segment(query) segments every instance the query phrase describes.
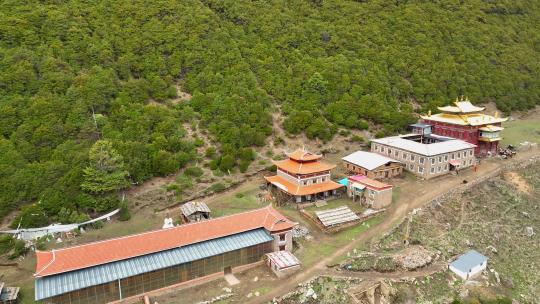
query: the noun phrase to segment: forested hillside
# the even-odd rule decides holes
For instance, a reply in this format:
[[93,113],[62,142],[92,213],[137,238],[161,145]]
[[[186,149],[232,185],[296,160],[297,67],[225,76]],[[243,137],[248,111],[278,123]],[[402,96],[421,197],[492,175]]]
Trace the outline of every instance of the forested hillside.
[[[540,2],[533,0],[422,1],[418,0],[310,0],[161,0],[147,1],[77,0],[23,1],[0,1],[0,206],[0,218],[19,206],[26,206],[18,220],[25,226],[41,225],[51,221],[72,222],[117,207],[117,191],[153,176],[171,174],[196,158],[195,147],[201,144],[200,139],[187,137],[182,124],[195,121],[215,139],[219,153],[213,157],[214,164],[241,158],[242,147],[263,146],[271,132],[271,113],[281,111],[286,117],[283,127],[291,134],[305,133],[309,138],[331,139],[339,127],[362,129],[372,126],[380,134],[396,132],[415,119],[413,114],[444,104],[462,94],[477,103],[494,101],[501,110],[527,109],[540,102]],[[173,102],[178,87],[194,96],[190,101]]]

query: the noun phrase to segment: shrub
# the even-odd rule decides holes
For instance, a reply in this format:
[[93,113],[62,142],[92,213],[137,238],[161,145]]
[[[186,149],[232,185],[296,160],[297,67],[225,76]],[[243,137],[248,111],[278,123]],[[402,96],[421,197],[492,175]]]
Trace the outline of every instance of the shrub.
[[120,209],[118,215],[118,220],[122,221],[126,221],[130,220],[131,217],[128,205],[126,201],[124,201],[120,203]]
[[240,172],[242,172],[242,173],[246,172],[250,164],[250,162],[251,161],[241,160],[239,166]]
[[95,229],[99,229],[103,228],[104,224],[103,221],[99,220],[101,221],[97,221],[92,223],[92,227]]
[[217,184],[213,184],[210,188],[211,191],[214,192],[219,192],[225,190],[226,186],[224,184],[220,183],[215,183]]
[[244,193],[238,193],[234,196],[237,198],[243,198],[245,196]]
[[376,258],[373,256],[367,256],[365,257],[359,258],[354,260],[351,265],[351,270],[356,271],[368,271],[372,270],[375,264]]
[[25,254],[28,250],[24,241],[20,240],[14,239],[13,253],[9,256],[9,259],[14,259]]
[[374,268],[378,271],[381,272],[391,272],[396,270],[397,269],[397,265],[393,258],[389,256],[385,257],[380,257],[377,261]]
[[208,158],[214,158],[216,155],[216,149],[213,147],[208,147],[205,151],[205,156]]
[[352,141],[355,142],[363,142],[361,143],[365,142],[365,141],[364,137],[357,135],[353,135],[351,138]]
[[188,167],[184,172],[185,175],[193,177],[198,177],[202,176],[204,172],[203,171],[201,168],[197,167]]

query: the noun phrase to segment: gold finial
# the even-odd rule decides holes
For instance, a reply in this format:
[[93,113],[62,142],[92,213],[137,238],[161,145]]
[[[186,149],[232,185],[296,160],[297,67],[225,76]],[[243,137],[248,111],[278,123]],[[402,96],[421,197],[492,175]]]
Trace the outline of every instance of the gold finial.
[[431,115],[431,110],[429,110],[428,113],[428,117],[432,116]]
[[461,96],[461,101],[465,100],[464,99],[464,96],[462,94]]
[[469,101],[468,97],[469,96],[465,97],[465,101]]
[[494,116],[496,118],[498,118],[499,114],[498,111],[495,111]]

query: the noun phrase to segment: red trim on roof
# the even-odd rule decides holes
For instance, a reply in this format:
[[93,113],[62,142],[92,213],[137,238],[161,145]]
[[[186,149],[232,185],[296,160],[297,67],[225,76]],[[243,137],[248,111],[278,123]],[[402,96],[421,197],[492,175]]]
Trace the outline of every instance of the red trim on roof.
[[357,175],[353,176],[350,176],[348,179],[351,181],[359,183],[364,185],[369,188],[379,190],[383,190],[392,188],[394,186],[372,179],[371,179],[364,175]]
[[192,223],[166,229],[158,230],[66,248],[49,251],[36,251],[37,264],[35,276],[41,277],[99,265],[166,250],[239,233],[259,228],[264,228],[270,232],[292,229],[296,224],[289,220],[270,205],[264,208],[200,222]]

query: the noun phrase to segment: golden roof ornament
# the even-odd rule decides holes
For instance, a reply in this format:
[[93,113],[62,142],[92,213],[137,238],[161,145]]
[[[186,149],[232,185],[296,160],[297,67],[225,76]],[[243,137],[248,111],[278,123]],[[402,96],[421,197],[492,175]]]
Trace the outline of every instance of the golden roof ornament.
[[495,111],[494,116],[496,118],[500,117],[499,116],[499,112],[497,111]]
[[432,116],[431,115],[431,110],[428,110],[428,117]]

